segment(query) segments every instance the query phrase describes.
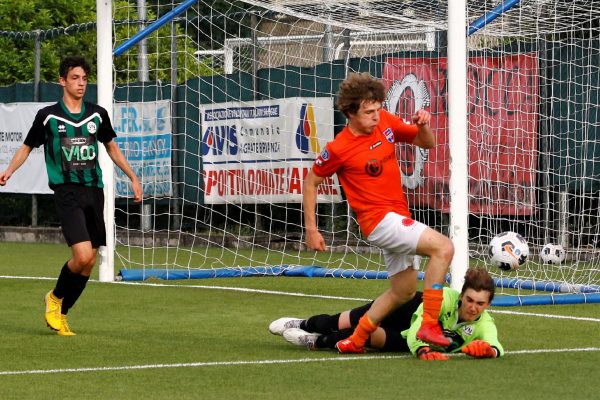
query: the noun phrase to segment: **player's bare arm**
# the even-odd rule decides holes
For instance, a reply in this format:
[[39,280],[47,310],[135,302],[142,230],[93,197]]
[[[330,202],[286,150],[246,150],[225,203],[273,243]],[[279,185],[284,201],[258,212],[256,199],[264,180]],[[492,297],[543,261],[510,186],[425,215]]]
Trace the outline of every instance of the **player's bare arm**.
[[141,184],[123,154],[114,140],[109,141],[111,142],[104,143],[106,149],[109,156],[114,163],[128,176],[132,183],[132,187],[134,195],[134,202],[140,202],[143,196],[143,192]]
[[303,190],[303,199],[306,239],[305,239],[307,247],[318,251],[322,251],[326,250],[326,247],[324,239],[320,232],[318,231],[316,219],[316,211],[317,189],[320,184],[324,181],[324,178],[318,176],[311,170],[305,179]]
[[431,119],[431,115],[428,111],[424,110],[418,110],[412,117],[413,122],[419,129],[417,135],[412,143],[422,148],[428,149],[434,147],[436,143],[435,138],[431,129],[429,125]]
[[32,150],[32,148],[24,144],[17,150],[17,151],[14,155],[6,170],[0,173],[0,186],[4,186],[10,178],[15,171],[25,162]]

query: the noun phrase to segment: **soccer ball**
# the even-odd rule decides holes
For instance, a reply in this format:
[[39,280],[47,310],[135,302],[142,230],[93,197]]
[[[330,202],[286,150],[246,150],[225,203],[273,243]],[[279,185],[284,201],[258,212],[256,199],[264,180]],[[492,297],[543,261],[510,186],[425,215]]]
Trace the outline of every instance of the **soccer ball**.
[[557,245],[549,243],[549,244],[544,245],[540,252],[540,257],[544,264],[552,264],[556,265],[560,264],[565,260],[566,254],[565,250],[561,245]]
[[492,264],[505,271],[516,270],[525,262],[529,254],[529,248],[527,243],[521,235],[515,232],[507,231],[497,235],[490,241],[489,248],[489,255]]

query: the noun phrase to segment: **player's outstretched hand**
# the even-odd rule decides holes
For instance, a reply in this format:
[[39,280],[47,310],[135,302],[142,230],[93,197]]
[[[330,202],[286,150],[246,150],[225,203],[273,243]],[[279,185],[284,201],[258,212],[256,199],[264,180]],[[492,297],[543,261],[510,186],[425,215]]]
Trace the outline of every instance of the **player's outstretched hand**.
[[481,358],[493,358],[497,357],[497,353],[495,349],[488,343],[482,340],[474,340],[462,348],[461,351],[466,354],[472,357]]
[[448,360],[449,357],[443,353],[432,350],[427,346],[423,346],[425,347],[420,347],[417,352],[417,355],[419,359],[427,361],[439,361]]
[[305,238],[306,246],[310,249],[319,251],[323,251],[327,250],[327,248],[323,237],[320,232],[316,229],[306,229],[306,240]]
[[11,174],[6,171],[2,172],[0,172],[0,186],[4,186],[7,182],[8,180],[11,176]]

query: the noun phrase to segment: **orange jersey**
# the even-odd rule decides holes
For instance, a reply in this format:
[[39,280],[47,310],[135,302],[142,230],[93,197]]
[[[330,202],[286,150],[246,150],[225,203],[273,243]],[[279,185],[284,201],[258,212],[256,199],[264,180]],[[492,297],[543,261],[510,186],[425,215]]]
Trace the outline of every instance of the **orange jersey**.
[[384,110],[380,110],[380,121],[370,135],[355,137],[347,126],[330,142],[326,146],[317,158],[313,166],[314,173],[321,177],[327,177],[337,173],[339,179],[351,207],[356,214],[363,234],[366,238],[388,212],[394,212],[407,217],[411,216],[402,186],[400,171],[396,154],[396,142],[412,143],[418,132],[417,126],[405,124],[401,119]]

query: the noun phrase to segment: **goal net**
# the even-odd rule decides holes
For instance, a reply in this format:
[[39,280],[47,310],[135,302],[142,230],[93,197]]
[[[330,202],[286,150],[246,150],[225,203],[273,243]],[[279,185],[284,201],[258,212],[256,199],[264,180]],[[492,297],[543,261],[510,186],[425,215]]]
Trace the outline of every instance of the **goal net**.
[[[113,2],[114,47],[130,46],[114,58],[114,118],[119,144],[143,183],[145,196],[141,206],[126,199],[131,190],[123,173],[116,171],[115,229],[116,233],[115,265],[125,279],[176,278],[260,275],[293,275],[385,278],[383,255],[363,238],[335,175],[320,187],[317,206],[318,225],[328,244],[327,252],[308,251],[303,244],[302,183],[316,156],[347,122],[334,106],[339,83],[351,72],[368,72],[382,80],[389,92],[385,107],[406,120],[419,108],[431,112],[437,147],[427,150],[405,145],[397,148],[403,183],[414,218],[448,235],[451,199],[448,118],[448,1],[303,0],[201,1]],[[468,219],[469,264],[487,268],[497,279],[500,291],[519,303],[544,295],[553,303],[560,293],[575,292],[586,302],[599,292],[600,188],[598,88],[600,57],[599,17],[591,1],[577,0],[468,1],[464,26],[467,37],[467,91]],[[517,271],[504,272],[489,263],[488,243],[502,231],[514,231],[526,238],[531,252],[526,263]],[[562,245],[567,258],[560,264],[544,264],[538,253],[547,243]],[[141,40],[135,39],[138,32],[150,32]]]

